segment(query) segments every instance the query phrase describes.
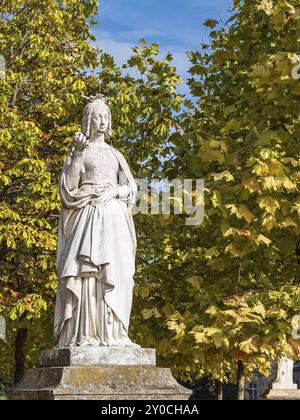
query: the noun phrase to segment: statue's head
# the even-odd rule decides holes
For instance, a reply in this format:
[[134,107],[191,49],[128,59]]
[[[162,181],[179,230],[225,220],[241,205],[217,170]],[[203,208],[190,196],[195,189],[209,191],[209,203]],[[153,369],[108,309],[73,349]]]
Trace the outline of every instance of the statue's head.
[[99,95],[89,97],[85,97],[88,102],[84,110],[83,120],[82,125],[82,131],[84,135],[88,138],[98,134],[105,134],[105,139],[109,139],[111,136],[112,123],[111,122],[111,113],[109,108],[107,104],[107,98],[101,94],[97,94]]

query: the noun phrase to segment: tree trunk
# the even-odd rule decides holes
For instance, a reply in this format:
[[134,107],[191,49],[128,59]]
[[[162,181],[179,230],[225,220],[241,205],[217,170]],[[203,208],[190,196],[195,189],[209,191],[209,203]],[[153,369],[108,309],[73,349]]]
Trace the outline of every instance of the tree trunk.
[[223,400],[223,383],[219,381],[216,381],[216,394],[217,400]]
[[240,400],[244,400],[245,398],[245,383],[244,366],[243,362],[239,360],[237,364],[237,399]]
[[28,330],[27,328],[20,328],[17,330],[17,334],[15,340],[15,365],[14,380],[14,384],[17,384],[20,380],[24,374],[25,366],[25,358],[24,347],[27,336]]

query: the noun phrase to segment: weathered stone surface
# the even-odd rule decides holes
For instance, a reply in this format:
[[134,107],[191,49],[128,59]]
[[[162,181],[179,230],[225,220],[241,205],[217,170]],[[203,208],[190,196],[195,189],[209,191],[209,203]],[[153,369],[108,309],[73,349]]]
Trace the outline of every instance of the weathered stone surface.
[[120,366],[118,365],[133,366],[156,366],[156,353],[154,349],[149,349],[125,347],[74,347],[72,348],[55,349],[42,351],[39,361],[41,367],[54,367],[77,366],[90,366],[111,365]]
[[270,391],[265,397],[266,400],[300,400],[300,390],[298,389],[271,389]]
[[166,368],[159,368],[152,366],[72,366],[68,367],[45,367],[28,370],[21,381],[14,388],[8,397],[13,400],[124,400],[187,400],[191,394],[191,391],[179,385],[172,375],[170,369]]
[[170,369],[156,367],[156,353],[154,349],[106,347],[76,347],[69,349],[56,349],[43,351],[40,357],[41,368],[27,370],[21,381],[17,384],[9,394],[9,398],[13,400],[186,400],[191,396],[191,391],[179,385],[172,375]]

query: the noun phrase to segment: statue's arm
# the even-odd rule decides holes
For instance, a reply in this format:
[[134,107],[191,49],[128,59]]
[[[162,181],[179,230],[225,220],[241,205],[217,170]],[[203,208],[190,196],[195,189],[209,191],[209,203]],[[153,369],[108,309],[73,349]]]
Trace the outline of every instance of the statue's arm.
[[123,198],[124,199],[128,197],[130,192],[128,185],[121,185],[123,186],[118,186],[118,192],[119,198]]
[[70,191],[75,190],[73,189],[78,188],[81,174],[83,165],[83,155],[77,152],[74,152],[71,162],[69,166],[66,171],[66,180],[67,186]]
[[88,143],[87,139],[81,132],[77,132],[74,136],[73,142],[71,145],[71,162],[66,171],[66,181],[68,189],[71,191],[78,187],[83,166],[83,153]]

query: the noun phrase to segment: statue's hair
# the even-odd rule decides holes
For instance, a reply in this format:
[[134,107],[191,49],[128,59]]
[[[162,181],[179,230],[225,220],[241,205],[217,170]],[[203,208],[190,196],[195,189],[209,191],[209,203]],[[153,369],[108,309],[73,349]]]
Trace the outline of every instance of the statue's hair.
[[109,107],[106,102],[107,102],[107,98],[101,94],[96,94],[98,95],[87,97],[83,96],[83,98],[87,100],[87,105],[85,106],[82,123],[82,131],[85,136],[89,139],[90,133],[91,119],[92,113],[96,110],[107,109],[109,118],[109,123],[108,128],[105,134],[105,139],[110,139],[112,134],[112,123],[111,112]]

